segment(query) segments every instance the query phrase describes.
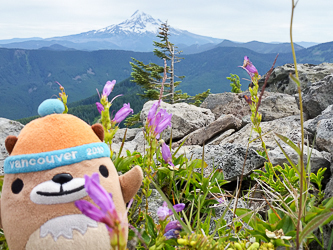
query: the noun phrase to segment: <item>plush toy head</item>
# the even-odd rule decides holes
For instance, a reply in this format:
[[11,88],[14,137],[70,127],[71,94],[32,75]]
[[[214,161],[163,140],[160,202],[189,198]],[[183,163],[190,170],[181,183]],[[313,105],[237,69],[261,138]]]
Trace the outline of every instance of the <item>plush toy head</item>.
[[10,155],[5,161],[4,168],[5,175],[0,206],[1,217],[0,225],[3,229],[10,249],[18,250],[25,249],[110,249],[110,239],[105,225],[94,221],[82,214],[73,203],[77,200],[84,199],[91,201],[84,188],[84,175],[91,175],[96,172],[100,174],[100,183],[113,197],[117,212],[124,215],[126,211],[125,203],[129,201],[136,193],[142,182],[142,170],[137,166],[120,178],[110,158],[110,151],[107,145],[102,142],[104,134],[101,124],[96,124],[91,127],[83,121],[76,117],[68,114],[61,114],[61,102],[57,100],[48,100],[40,105],[39,112],[44,116],[31,122],[24,127],[18,137],[8,136],[5,142],[6,148]]

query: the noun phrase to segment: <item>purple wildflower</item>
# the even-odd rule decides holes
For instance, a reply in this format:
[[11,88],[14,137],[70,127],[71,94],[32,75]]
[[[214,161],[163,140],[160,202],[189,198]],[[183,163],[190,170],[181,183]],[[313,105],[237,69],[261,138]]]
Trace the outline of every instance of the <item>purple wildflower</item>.
[[163,143],[162,146],[162,156],[165,161],[165,162],[174,167],[174,165],[172,161],[172,157],[169,147],[165,144],[167,143]]
[[180,230],[182,229],[182,227],[179,221],[177,220],[175,220],[170,222],[166,225],[165,230],[164,232],[166,233],[171,230],[173,229]]
[[102,96],[107,97],[109,96],[113,89],[116,83],[116,80],[112,80],[114,81],[107,81],[103,89],[103,91]]
[[125,227],[127,226],[124,219],[117,214],[114,203],[112,199],[112,195],[107,192],[99,183],[99,173],[95,173],[90,177],[85,174],[85,187],[86,191],[96,205],[100,206],[100,209],[86,200],[79,200],[74,202],[76,206],[82,213],[90,218],[99,222],[105,223],[110,234],[111,238],[119,236],[123,237]]
[[156,114],[157,110],[160,105],[160,101],[156,101],[152,106],[149,111],[148,113],[147,120],[149,122],[149,126],[153,125],[152,124],[152,121],[154,118]]
[[104,111],[104,107],[103,106],[100,102],[96,102],[96,105],[99,112],[101,114],[102,111]]
[[118,123],[122,122],[131,112],[133,115],[133,109],[130,108],[130,103],[126,104],[126,102],[121,109],[117,112],[113,120],[113,122]]
[[168,231],[167,231],[164,235],[166,239],[170,239],[173,238],[177,239],[179,235],[180,231],[176,229],[172,229]]
[[[163,221],[164,220],[168,217],[173,214],[172,210],[168,208],[168,206],[166,202],[164,201],[162,206],[158,208],[157,213],[158,218],[159,216],[159,220]],[[180,203],[173,206],[173,207],[177,213],[181,211],[185,208],[185,204],[184,203]]]
[[159,134],[165,129],[169,126],[171,126],[171,122],[172,114],[168,114],[166,110],[167,109],[161,109],[157,115],[161,114],[160,115],[159,117],[156,117],[156,123],[153,125],[157,126],[155,128],[155,133],[158,134]]
[[251,78],[256,75],[258,75],[258,72],[254,65],[252,63],[246,55],[244,58],[244,61],[243,66],[238,66],[240,67],[247,71],[247,72]]

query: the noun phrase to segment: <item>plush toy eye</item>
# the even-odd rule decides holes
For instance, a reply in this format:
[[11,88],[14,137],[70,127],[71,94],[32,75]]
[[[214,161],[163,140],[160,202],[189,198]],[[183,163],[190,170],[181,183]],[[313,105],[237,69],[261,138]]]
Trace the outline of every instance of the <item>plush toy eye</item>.
[[109,172],[106,166],[102,165],[100,165],[99,170],[99,171],[103,177],[107,178],[109,176]]
[[13,193],[16,194],[20,193],[23,188],[24,184],[22,180],[18,178],[12,183],[12,184],[11,188]]

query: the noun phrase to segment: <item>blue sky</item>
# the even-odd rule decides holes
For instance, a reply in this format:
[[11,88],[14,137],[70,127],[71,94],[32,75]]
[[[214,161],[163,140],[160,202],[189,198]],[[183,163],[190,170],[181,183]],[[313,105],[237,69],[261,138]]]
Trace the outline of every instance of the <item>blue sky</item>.
[[[140,10],[158,19],[168,22],[171,26],[202,35],[242,42],[246,42],[256,40],[266,42],[289,42],[289,29],[291,9],[291,0],[170,0],[166,1],[146,0],[126,0],[120,1],[106,0],[3,0],[0,3],[0,40],[14,38],[40,37],[44,38],[74,34],[102,28],[122,22],[131,16],[136,10]],[[333,41],[333,0],[299,0],[295,13],[294,26],[294,41],[303,41],[320,43]]]

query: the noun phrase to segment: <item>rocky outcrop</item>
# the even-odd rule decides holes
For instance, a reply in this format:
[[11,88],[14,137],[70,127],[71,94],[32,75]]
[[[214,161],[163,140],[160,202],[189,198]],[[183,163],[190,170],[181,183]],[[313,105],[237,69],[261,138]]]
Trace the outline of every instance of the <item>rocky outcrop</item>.
[[[297,93],[297,85],[289,78],[289,74],[295,74],[295,69],[293,64],[285,64],[287,65],[280,66],[275,68],[267,82],[266,91],[273,92],[285,93],[286,94],[293,95]],[[318,65],[306,64],[297,64],[298,74],[299,74],[299,78],[301,82],[302,89],[309,87],[314,83],[319,81],[325,77],[333,73],[333,63],[323,63]],[[265,80],[265,75],[259,82],[260,89],[263,85]]]
[[16,121],[8,120],[10,119],[0,118],[0,175],[3,175],[3,167],[5,158],[8,156],[8,153],[5,147],[5,139],[6,139],[8,135],[13,135],[18,136],[19,133],[24,126],[20,123]]
[[[268,149],[274,149],[277,145],[275,141],[275,137],[274,132],[285,135],[290,137],[291,134],[293,134],[293,140],[295,143],[300,142],[300,120],[299,116],[291,116],[267,122],[262,122],[261,124],[263,139]],[[252,131],[252,124],[249,124],[244,127],[238,131],[234,133],[220,142],[221,145],[228,143],[232,143],[242,145],[243,147],[247,147],[249,140],[250,134],[252,140],[258,137],[258,134]],[[258,139],[250,143],[250,147],[258,150],[262,151],[261,141]]]
[[[184,145],[202,145],[210,140],[213,140],[213,137],[217,136],[228,130],[232,129],[237,130],[241,127],[242,123],[242,121],[234,116],[230,114],[228,115],[223,115],[215,121],[203,128],[201,128],[191,133],[187,136],[181,140],[173,144],[173,148],[179,146],[182,142],[183,144]],[[186,141],[183,143],[184,139]]]
[[[307,115],[309,118],[313,118],[319,115],[329,106],[333,104],[333,74],[327,76],[321,80],[312,84],[312,85],[306,88],[302,91],[303,107],[304,111]],[[298,101],[298,96],[297,99]]]
[[[204,160],[208,166],[204,170],[204,174],[207,178],[214,169],[219,169],[223,171],[225,179],[230,181],[235,180],[242,175],[242,173],[246,176],[254,170],[264,166],[266,159],[258,154],[255,150],[251,149],[250,148],[247,152],[247,148],[240,145],[234,144],[226,144],[222,145],[208,145],[204,147]],[[194,159],[201,159],[203,154],[203,148],[197,148],[191,151],[192,157]],[[246,163],[243,162],[246,157]],[[244,173],[243,170],[243,164],[244,166]]]
[[316,135],[315,142],[316,147],[320,150],[323,150],[328,152],[332,154],[333,156],[333,105],[330,105],[318,116],[313,119],[309,120],[304,123],[304,128],[312,133]]
[[291,96],[287,94],[278,93],[274,93],[266,92],[270,94],[268,95],[264,98],[263,99],[259,108],[258,112],[262,114],[262,121],[270,121],[286,117],[295,115],[299,115],[299,111],[297,103],[295,97]]
[[202,108],[210,109],[214,114],[217,120],[221,115],[224,115],[231,114],[240,119],[244,116],[250,114],[251,112],[249,106],[242,96],[244,95],[242,94],[238,94],[226,92],[225,93],[211,94],[210,94],[200,106]]
[[[215,120],[215,117],[211,110],[190,105],[186,103],[169,104],[161,101],[160,109],[166,109],[168,113],[172,113],[172,136],[173,140],[180,139],[192,132],[200,128],[207,126]],[[155,101],[148,101],[143,107],[140,117],[141,121],[145,122],[149,111]],[[163,133],[163,139],[167,141],[169,140],[171,132],[171,128],[167,128]]]

